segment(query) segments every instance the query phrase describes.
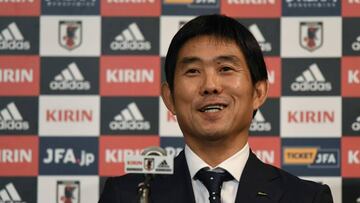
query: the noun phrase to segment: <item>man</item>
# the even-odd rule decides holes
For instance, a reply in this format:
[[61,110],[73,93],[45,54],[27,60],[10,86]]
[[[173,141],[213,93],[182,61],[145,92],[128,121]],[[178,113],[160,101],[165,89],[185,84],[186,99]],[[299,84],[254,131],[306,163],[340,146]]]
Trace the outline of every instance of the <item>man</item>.
[[[255,112],[265,101],[268,88],[267,73],[263,57],[259,45],[249,31],[235,20],[226,16],[216,15],[198,17],[185,24],[174,37],[171,43],[166,57],[165,68],[167,82],[162,85],[162,97],[168,109],[176,115],[186,143],[185,150],[175,158],[174,175],[157,176],[152,182],[150,200],[154,203],[194,203],[212,202],[234,203],[274,202],[289,203],[295,202],[302,203],[328,203],[332,202],[331,192],[328,186],[302,180],[279,169],[261,162],[251,151],[248,144],[248,130]],[[132,174],[108,179],[99,202],[103,203],[136,202],[137,186],[143,180],[143,176]],[[215,181],[220,183],[213,187]]]

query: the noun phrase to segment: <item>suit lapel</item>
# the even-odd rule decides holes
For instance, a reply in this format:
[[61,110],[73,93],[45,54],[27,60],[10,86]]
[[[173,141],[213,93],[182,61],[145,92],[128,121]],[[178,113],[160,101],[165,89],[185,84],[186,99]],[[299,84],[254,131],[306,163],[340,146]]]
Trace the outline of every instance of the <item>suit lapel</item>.
[[159,176],[155,178],[151,185],[151,195],[152,203],[167,203],[171,202],[176,203],[195,203],[195,200],[192,186],[191,179],[185,157],[184,150],[174,160],[174,175],[167,175]]
[[278,202],[282,195],[283,190],[281,184],[279,184],[279,181],[276,181],[279,177],[277,170],[273,167],[267,165],[263,163],[250,151],[250,154],[240,179],[239,185],[236,198],[236,203],[241,203],[272,202]]

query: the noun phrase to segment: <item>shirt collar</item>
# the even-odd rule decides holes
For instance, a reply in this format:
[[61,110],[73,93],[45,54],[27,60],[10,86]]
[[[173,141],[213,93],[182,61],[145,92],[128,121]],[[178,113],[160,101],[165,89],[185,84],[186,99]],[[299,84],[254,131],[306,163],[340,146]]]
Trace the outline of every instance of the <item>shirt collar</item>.
[[201,168],[207,167],[211,169],[221,168],[226,170],[227,171],[233,176],[235,180],[239,181],[247,160],[248,160],[249,154],[249,146],[247,142],[246,145],[239,151],[215,167],[211,167],[206,163],[186,145],[185,148],[185,155],[190,174],[193,179],[195,175]]

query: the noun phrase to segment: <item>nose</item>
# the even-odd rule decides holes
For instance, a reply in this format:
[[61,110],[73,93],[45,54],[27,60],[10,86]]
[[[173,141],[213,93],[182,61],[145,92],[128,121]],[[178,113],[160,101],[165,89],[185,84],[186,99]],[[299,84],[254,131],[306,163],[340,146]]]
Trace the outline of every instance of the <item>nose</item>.
[[203,75],[203,79],[201,88],[200,93],[200,94],[204,96],[208,95],[217,94],[221,93],[222,89],[220,76],[218,75],[217,75],[216,71],[206,71]]

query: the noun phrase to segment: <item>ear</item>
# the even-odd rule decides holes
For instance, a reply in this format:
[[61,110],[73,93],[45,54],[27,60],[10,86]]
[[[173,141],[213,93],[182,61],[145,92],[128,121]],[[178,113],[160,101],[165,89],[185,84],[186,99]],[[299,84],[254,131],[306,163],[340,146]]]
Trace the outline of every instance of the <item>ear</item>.
[[261,105],[265,102],[266,98],[267,98],[268,88],[269,85],[267,80],[261,80],[256,83],[254,88],[253,103],[253,109],[259,109]]
[[169,111],[174,115],[176,115],[174,101],[173,96],[171,92],[170,88],[167,82],[163,82],[161,86],[161,95],[162,99],[166,106]]

